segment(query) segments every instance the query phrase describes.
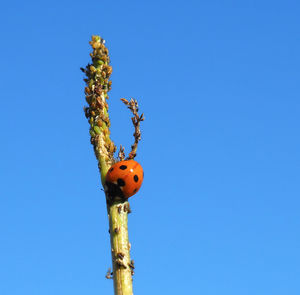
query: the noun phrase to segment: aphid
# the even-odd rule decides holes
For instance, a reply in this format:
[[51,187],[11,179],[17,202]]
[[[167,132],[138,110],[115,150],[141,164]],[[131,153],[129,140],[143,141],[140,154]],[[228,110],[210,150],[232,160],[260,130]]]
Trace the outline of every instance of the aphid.
[[124,206],[124,212],[127,212],[129,215],[131,212],[130,204],[129,203],[125,203]]
[[122,208],[122,206],[121,205],[116,208],[118,208],[118,212],[120,215]]
[[118,254],[117,252],[117,257],[122,260],[125,256],[125,254],[120,252]]
[[130,260],[132,261],[127,265],[132,269],[136,268],[135,267],[134,264],[134,260]]
[[111,268],[109,268],[107,272],[105,277],[108,279],[112,279],[113,277],[113,271],[112,273]]

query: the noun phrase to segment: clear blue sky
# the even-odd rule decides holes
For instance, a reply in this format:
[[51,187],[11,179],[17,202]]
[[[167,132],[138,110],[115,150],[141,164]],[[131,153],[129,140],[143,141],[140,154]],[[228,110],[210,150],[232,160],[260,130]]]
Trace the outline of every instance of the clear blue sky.
[[89,1],[12,1],[2,2],[0,15],[1,33],[1,109],[0,260],[0,295],[81,295],[112,294],[112,281],[103,278],[111,264],[107,216],[95,158],[89,141],[88,124],[82,111],[85,104],[83,74],[78,69],[89,62],[89,41],[92,34],[98,34],[107,40],[113,68],[110,108],[112,138],[117,145],[122,144],[129,150],[133,132],[128,111],[119,99],[136,97],[146,118],[142,128],[142,138],[137,159],[145,169],[145,180],[140,192],[131,199],[132,213],[129,220],[132,255],[136,265],[134,280],[134,294],[277,295],[300,295],[300,181],[300,84],[300,6],[299,1]]

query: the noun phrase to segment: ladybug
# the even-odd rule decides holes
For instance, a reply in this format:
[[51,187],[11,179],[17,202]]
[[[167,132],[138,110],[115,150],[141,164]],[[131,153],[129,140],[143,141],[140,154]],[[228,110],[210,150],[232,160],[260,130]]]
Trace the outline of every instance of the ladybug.
[[127,199],[136,193],[140,188],[143,182],[144,174],[142,167],[139,163],[133,160],[127,160],[123,161],[120,161],[111,166],[107,173],[106,178],[105,185],[107,194],[111,197],[120,197],[123,199]]

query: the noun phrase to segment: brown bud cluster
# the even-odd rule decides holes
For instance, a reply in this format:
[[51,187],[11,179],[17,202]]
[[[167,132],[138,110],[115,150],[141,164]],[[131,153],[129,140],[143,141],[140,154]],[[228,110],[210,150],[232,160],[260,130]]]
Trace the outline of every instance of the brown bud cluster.
[[113,159],[113,155],[116,150],[114,143],[110,139],[110,130],[109,132],[110,122],[108,112],[108,105],[106,101],[108,98],[108,92],[111,88],[110,76],[112,72],[112,68],[109,64],[110,60],[108,54],[108,50],[104,44],[104,40],[98,36],[92,36],[90,43],[93,49],[92,53],[90,53],[92,60],[92,64],[88,64],[85,69],[81,68],[81,69],[86,75],[85,81],[86,83],[85,91],[86,101],[89,106],[84,108],[85,115],[89,121],[90,127],[91,143],[93,144],[96,156],[98,160],[103,157],[107,164]]

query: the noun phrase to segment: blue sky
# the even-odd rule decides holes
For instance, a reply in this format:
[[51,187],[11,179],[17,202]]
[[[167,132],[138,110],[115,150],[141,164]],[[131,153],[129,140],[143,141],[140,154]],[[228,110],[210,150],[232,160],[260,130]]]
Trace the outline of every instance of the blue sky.
[[142,127],[142,141],[139,147],[137,160],[144,166],[145,182],[138,194],[131,198],[132,213],[129,218],[129,232],[136,269],[134,280],[134,294],[278,295],[300,293],[300,213],[300,142],[299,135],[300,89],[299,85],[300,63],[300,3],[296,1],[115,1],[111,4],[107,1],[55,1],[6,1],[1,8],[1,118],[0,257],[0,295],[113,294],[112,282],[103,278],[111,263],[106,209],[95,158],[89,141],[88,124],[82,111],[85,104],[83,74],[78,69],[89,62],[90,36],[96,33],[105,38],[110,51],[113,82],[109,100],[112,138],[117,145],[122,144],[129,150],[133,138],[129,112],[119,99],[135,97],[146,117]]

